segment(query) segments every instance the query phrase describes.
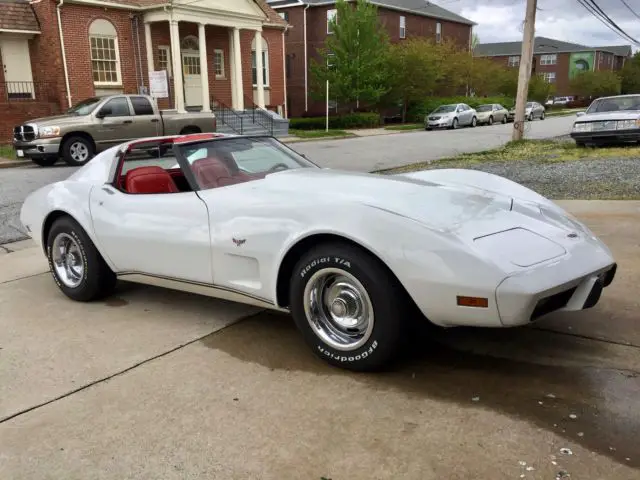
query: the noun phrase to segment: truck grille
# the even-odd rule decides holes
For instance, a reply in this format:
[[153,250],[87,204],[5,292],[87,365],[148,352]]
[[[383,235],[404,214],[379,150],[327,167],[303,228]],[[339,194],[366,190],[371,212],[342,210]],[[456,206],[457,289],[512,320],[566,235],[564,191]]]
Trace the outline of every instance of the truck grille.
[[34,127],[30,125],[22,125],[14,128],[14,136],[15,140],[22,141],[27,141],[25,142],[33,141],[36,137],[36,132]]

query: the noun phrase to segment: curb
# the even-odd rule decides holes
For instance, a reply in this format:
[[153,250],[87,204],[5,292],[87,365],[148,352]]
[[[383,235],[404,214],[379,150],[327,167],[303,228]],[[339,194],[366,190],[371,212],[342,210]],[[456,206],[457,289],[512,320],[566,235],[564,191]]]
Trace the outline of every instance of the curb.
[[0,169],[5,168],[14,168],[24,166],[24,167],[28,166],[29,167],[35,164],[27,160],[0,160]]

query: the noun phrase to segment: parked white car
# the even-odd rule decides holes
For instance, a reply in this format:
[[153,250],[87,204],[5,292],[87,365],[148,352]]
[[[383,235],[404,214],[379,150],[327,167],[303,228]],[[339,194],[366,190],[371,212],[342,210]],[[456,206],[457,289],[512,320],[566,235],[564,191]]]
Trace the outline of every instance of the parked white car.
[[455,104],[441,105],[429,114],[425,116],[425,129],[427,130],[447,128],[456,129],[463,126],[468,126],[475,127],[477,124],[477,111],[468,105],[463,103]]
[[617,95],[619,96],[602,97],[593,101],[585,112],[578,112],[570,135],[579,147],[588,144],[596,144],[640,142],[640,95]]
[[198,293],[291,313],[298,328],[314,353],[331,364],[354,370],[371,370],[387,364],[401,348],[413,317],[442,326],[511,327],[528,324],[550,312],[592,308],[616,273],[616,264],[609,249],[585,226],[549,200],[505,178],[473,170],[443,169],[388,176],[320,168],[274,138],[202,134],[134,141],[104,151],[65,180],[42,187],[27,197],[21,209],[21,222],[46,254],[55,283],[66,296],[77,301],[90,301],[111,294],[118,279]]

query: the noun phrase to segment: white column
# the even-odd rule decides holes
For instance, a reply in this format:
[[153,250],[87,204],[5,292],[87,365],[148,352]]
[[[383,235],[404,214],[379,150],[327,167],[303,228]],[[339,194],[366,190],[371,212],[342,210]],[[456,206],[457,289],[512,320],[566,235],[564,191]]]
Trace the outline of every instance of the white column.
[[170,20],[170,38],[173,66],[174,89],[175,107],[179,113],[186,113],[185,105],[182,70],[182,62],[180,46],[179,29],[178,21],[174,20]]
[[230,69],[229,76],[231,84],[231,98],[232,96],[231,106],[233,109],[237,109],[237,96],[235,80],[235,59],[234,48],[233,33],[233,29],[228,29],[229,39],[229,55]]
[[[145,21],[144,26],[145,41],[148,70],[148,76],[154,69],[154,61],[152,44],[151,31],[150,23]],[[148,78],[147,80],[150,87],[150,81]]]
[[236,27],[233,27],[233,48],[234,70],[234,81],[236,96],[236,105],[234,108],[238,110],[244,110],[244,97],[243,86],[242,63],[240,35],[240,29]]
[[255,33],[256,55],[257,86],[257,106],[263,109],[265,108],[264,86],[263,69],[263,63],[262,52],[263,48],[262,37],[262,33],[259,29]]
[[199,40],[200,68],[201,74],[202,104],[202,112],[210,112],[209,83],[208,68],[209,66],[207,58],[205,24],[198,24]]

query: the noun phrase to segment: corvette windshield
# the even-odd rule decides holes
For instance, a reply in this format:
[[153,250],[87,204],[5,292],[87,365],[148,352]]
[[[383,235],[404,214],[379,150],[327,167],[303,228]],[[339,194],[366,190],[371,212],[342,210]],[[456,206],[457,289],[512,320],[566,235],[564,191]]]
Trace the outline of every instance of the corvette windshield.
[[195,178],[201,188],[212,188],[264,178],[268,174],[292,169],[311,168],[320,168],[286,146],[271,137],[231,137],[229,138],[212,140],[195,144],[179,146],[181,153],[189,163]]

